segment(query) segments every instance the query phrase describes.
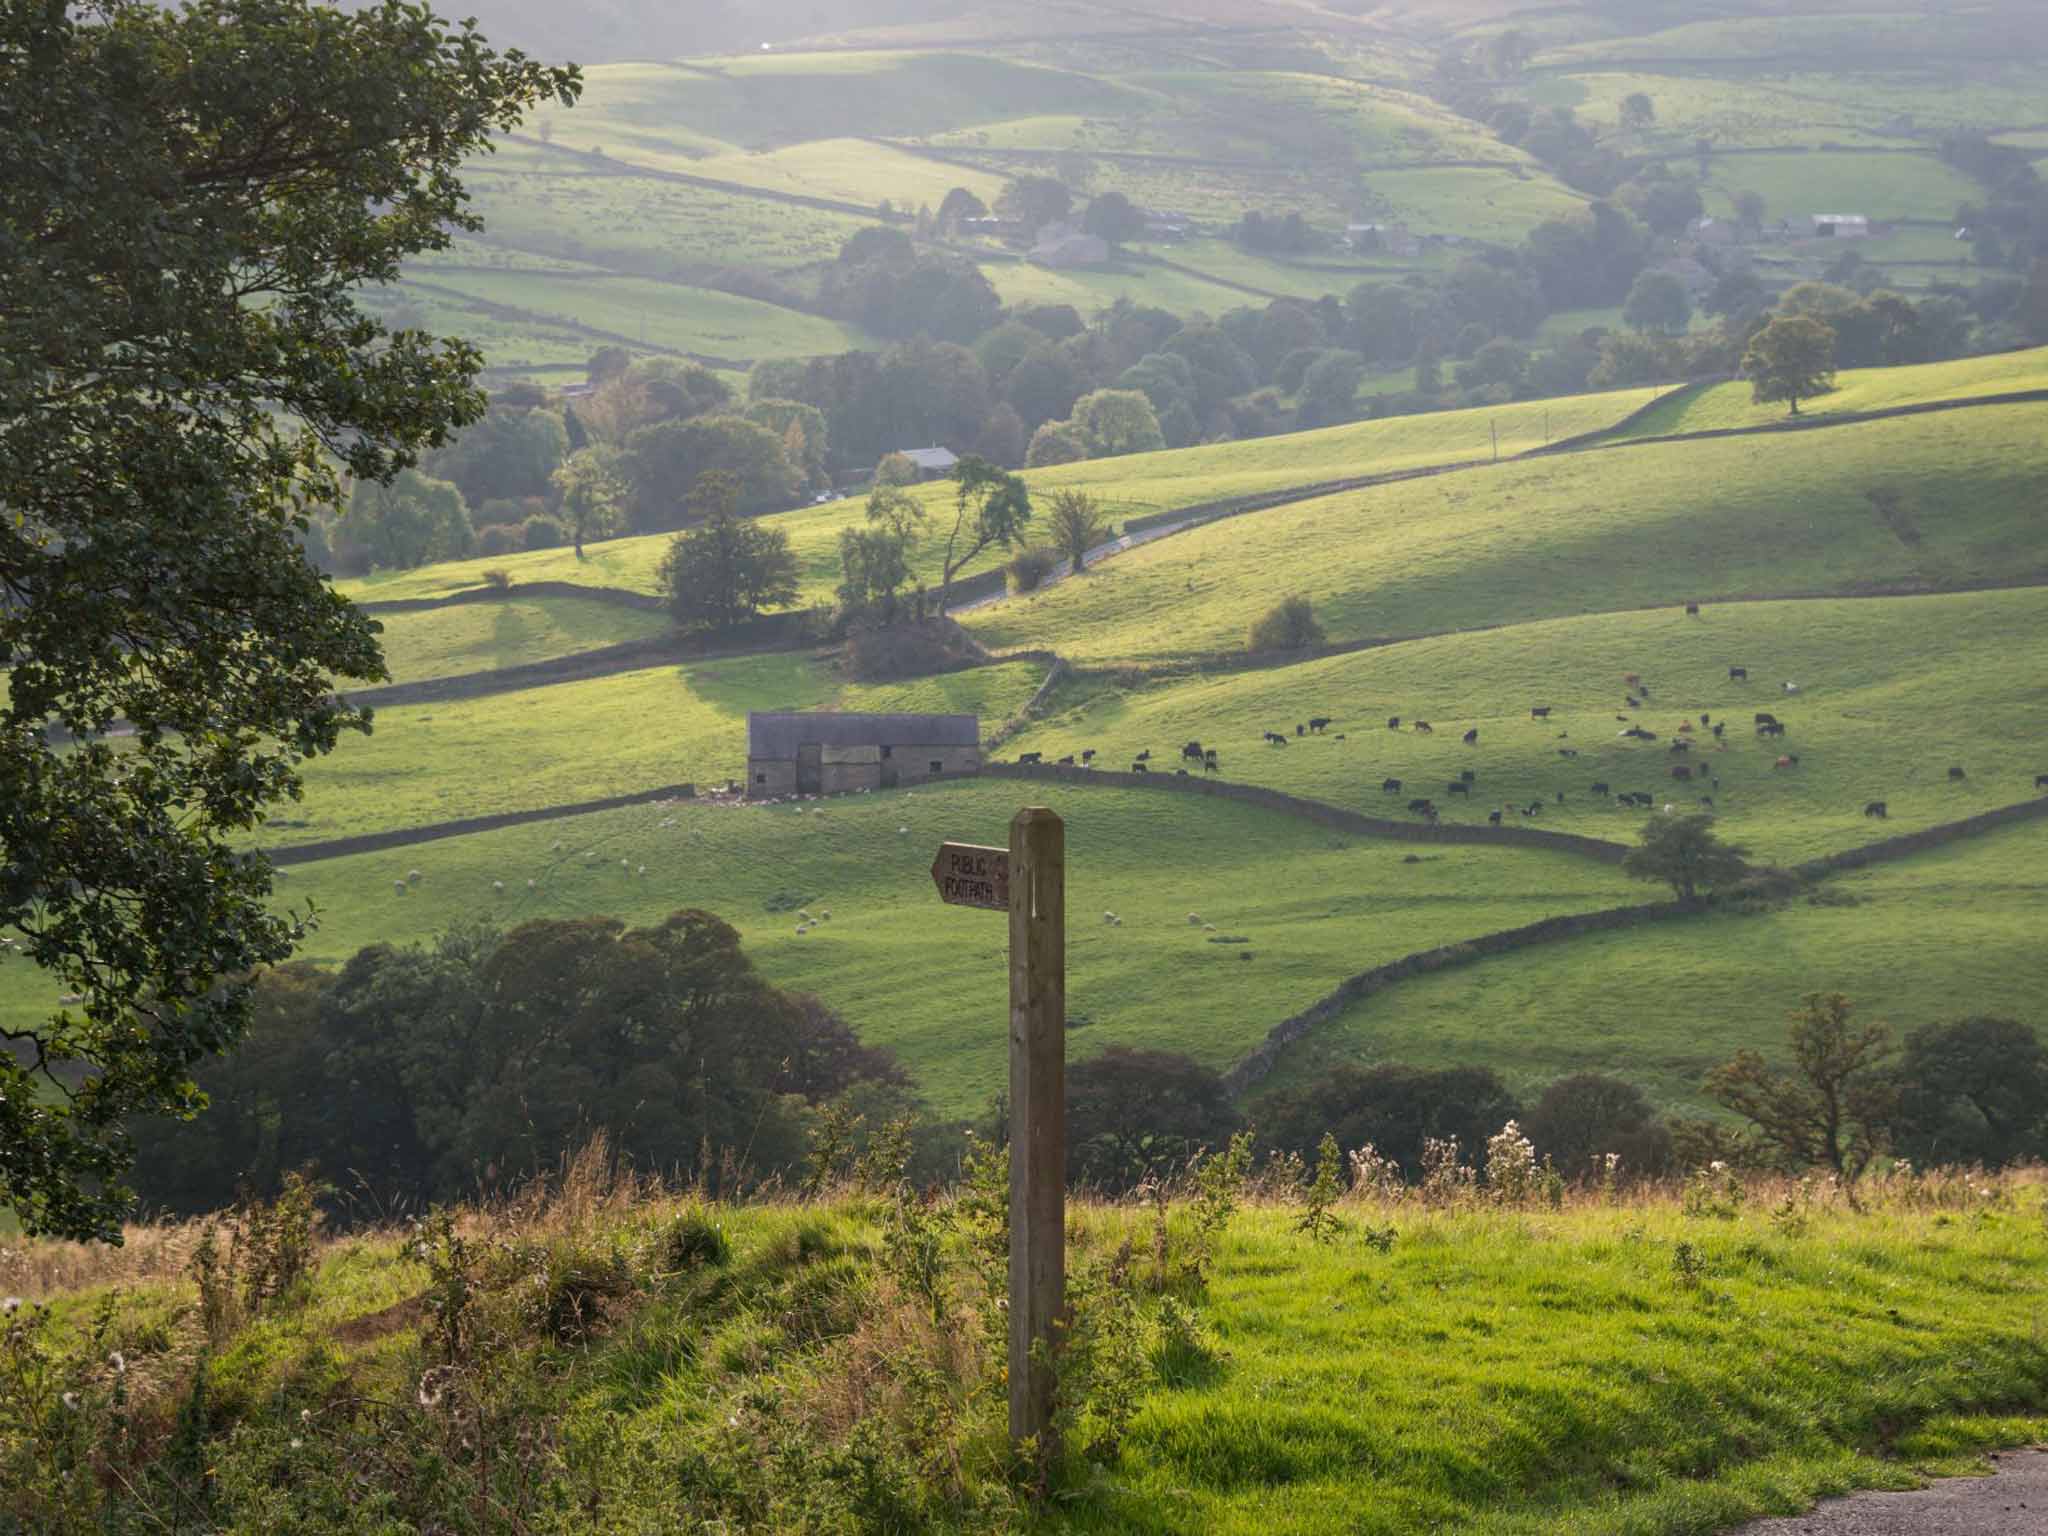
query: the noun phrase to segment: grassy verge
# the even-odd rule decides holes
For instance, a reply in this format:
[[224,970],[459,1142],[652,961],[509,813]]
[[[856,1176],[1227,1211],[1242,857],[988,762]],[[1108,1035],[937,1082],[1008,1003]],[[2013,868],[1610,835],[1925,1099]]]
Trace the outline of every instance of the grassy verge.
[[521,598],[381,616],[383,653],[395,684],[461,676],[542,662],[613,645],[655,638],[671,628],[664,615],[581,598]]
[[[114,1429],[102,1355],[52,1373],[78,1394],[71,1432],[124,1470],[128,1514],[180,1493],[204,1529],[370,1530],[482,1516],[481,1525],[569,1533],[688,1528],[710,1518],[729,1528],[1389,1536],[1436,1528],[1514,1536],[1679,1536],[1800,1509],[1821,1493],[1905,1485],[2048,1429],[2048,1356],[2037,1326],[2047,1248],[2037,1177],[1899,1180],[1859,1216],[1800,1186],[1717,1187],[1721,1215],[1690,1215],[1674,1195],[1516,1206],[1476,1193],[1437,1203],[1343,1200],[1329,1244],[1302,1235],[1299,1191],[1269,1187],[1205,1244],[1183,1203],[1158,1239],[1145,1213],[1082,1202],[1071,1208],[1069,1247],[1094,1360],[1068,1368],[1074,1452],[1035,1511],[1019,1493],[1001,1438],[999,1247],[963,1207],[843,1195],[819,1205],[716,1206],[572,1181],[555,1201],[472,1213],[410,1256],[395,1236],[371,1234],[320,1248],[310,1276],[240,1325],[225,1321],[205,1358],[190,1286],[145,1276],[115,1308],[130,1434]],[[22,1476],[13,1501],[53,1494],[38,1443],[10,1425],[0,1444]],[[53,1352],[90,1311],[90,1293],[66,1293],[37,1337]],[[1171,1267],[1205,1256],[1208,1277],[1152,1288],[1153,1252]],[[180,1401],[204,1407],[178,1442],[149,1441]],[[428,1299],[457,1303],[470,1331],[434,1330]],[[930,1266],[902,1262],[911,1231],[933,1233]]]

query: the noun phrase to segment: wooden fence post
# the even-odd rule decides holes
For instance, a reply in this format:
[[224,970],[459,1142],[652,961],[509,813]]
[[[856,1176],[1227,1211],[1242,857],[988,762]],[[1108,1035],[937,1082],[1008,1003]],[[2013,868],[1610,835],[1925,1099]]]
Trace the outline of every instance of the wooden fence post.
[[1010,980],[1010,1191],[1009,1418],[1012,1443],[1034,1440],[1042,1457],[1053,1454],[1054,1381],[1048,1358],[1057,1346],[1064,1309],[1064,1199],[1066,1172],[1066,1117],[1064,1071],[1064,825],[1051,809],[1026,807],[1012,819],[1009,846]]

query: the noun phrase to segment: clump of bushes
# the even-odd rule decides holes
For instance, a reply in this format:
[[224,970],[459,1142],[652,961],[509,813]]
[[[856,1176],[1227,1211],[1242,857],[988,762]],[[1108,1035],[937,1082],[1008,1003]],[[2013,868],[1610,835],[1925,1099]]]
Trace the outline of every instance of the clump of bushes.
[[1251,625],[1248,635],[1248,648],[1253,651],[1301,650],[1321,643],[1326,639],[1325,632],[1314,616],[1311,604],[1305,596],[1295,593],[1270,609]]
[[566,541],[566,533],[560,522],[549,516],[537,515],[528,518],[523,525],[524,535],[523,548],[528,551],[548,549],[561,547]]
[[1038,589],[1057,568],[1058,558],[1052,550],[1043,546],[1027,546],[1019,551],[1007,566],[1010,588],[1015,593],[1029,592]]

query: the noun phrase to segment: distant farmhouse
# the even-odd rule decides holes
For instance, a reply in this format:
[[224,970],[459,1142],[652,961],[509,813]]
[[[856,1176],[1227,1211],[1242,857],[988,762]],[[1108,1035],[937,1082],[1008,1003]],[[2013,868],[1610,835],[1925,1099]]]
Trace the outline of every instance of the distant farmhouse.
[[1815,214],[1811,216],[1813,237],[1818,238],[1855,239],[1867,238],[1871,235],[1870,221],[1866,215]]
[[1354,252],[1384,254],[1399,257],[1412,257],[1420,254],[1421,242],[1405,223],[1364,222],[1347,224],[1344,243]]
[[1088,267],[1106,264],[1111,256],[1109,244],[1100,237],[1083,232],[1070,223],[1055,223],[1044,226],[1028,259],[1036,264],[1057,269]]
[[977,715],[752,712],[748,718],[747,798],[768,799],[799,795],[832,795],[978,775],[982,769]]
[[951,475],[957,467],[959,460],[951,451],[943,447],[934,446],[920,449],[901,449],[894,451],[910,461],[916,468],[920,480],[942,479]]

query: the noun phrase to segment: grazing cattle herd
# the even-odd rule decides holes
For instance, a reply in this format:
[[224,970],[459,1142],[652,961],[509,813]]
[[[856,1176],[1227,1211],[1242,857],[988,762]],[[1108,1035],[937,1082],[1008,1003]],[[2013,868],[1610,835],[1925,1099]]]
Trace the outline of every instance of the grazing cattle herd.
[[[1726,720],[1716,722],[1710,712],[1699,711],[1697,727],[1691,717],[1681,719],[1665,752],[1671,757],[1690,757],[1701,730],[1711,731],[1711,751],[1727,753]],[[1641,791],[1615,791],[1607,780],[1592,782],[1590,796],[1624,809],[1655,809],[1656,797]],[[1676,761],[1667,770],[1670,780],[1721,790],[1722,777],[1704,764]],[[1538,818],[1544,802],[1541,798],[1487,808],[1487,823],[1498,828],[1508,814]],[[1183,762],[1200,764],[1205,774],[1221,772],[1216,748],[1191,740],[1179,750]],[[1775,741],[1787,737],[1791,726],[1769,711],[1753,711],[1754,732],[1760,740]],[[1653,692],[1640,673],[1624,673],[1626,705],[1633,710],[1644,709]],[[1615,739],[1640,743],[1658,742],[1660,734],[1643,726],[1629,713],[1614,716],[1623,727]],[[1446,795],[1472,801],[1478,774],[1469,767],[1444,785]],[[1338,717],[1318,714],[1294,725],[1294,739],[1326,735]],[[1434,824],[1442,811],[1429,796],[1408,799],[1406,810]],[[1875,798],[1862,807],[1865,818],[1888,820],[1889,801]],[[1774,772],[1798,769],[1799,754],[1783,753],[1771,760]],[[1381,793],[1395,797],[1404,793],[1404,779],[1390,775],[1381,781]],[[1291,744],[1285,731],[1268,729],[1261,734],[1266,745],[1284,748]],[[1529,721],[1540,724],[1551,720],[1555,705],[1531,705]],[[1410,718],[1407,725],[1416,736],[1432,736],[1435,730],[1427,719]],[[1133,773],[1148,772],[1151,751],[1139,751],[1132,764]],[[1967,783],[1966,769],[1958,763],[1946,769],[1950,783]],[[1464,746],[1478,747],[1481,729],[1474,725],[1460,735]],[[1747,682],[1747,666],[1730,665],[1726,670],[1730,682]],[[1564,761],[1575,761],[1582,755],[1577,747],[1558,747],[1555,754]],[[1803,693],[1800,684],[1786,680],[1780,690],[1787,698]],[[1386,729],[1397,732],[1403,728],[1404,716],[1387,716]],[[1042,763],[1041,752],[1020,753],[1021,764]],[[2034,776],[2035,791],[2048,790],[2048,772]],[[1715,795],[1698,794],[1699,806],[1716,809]],[[1098,753],[1092,748],[1078,753],[1081,764],[1091,764]],[[1567,804],[1567,791],[1556,789],[1556,802]],[[1686,614],[1697,617],[1698,605],[1687,604]],[[1059,758],[1061,765],[1074,765],[1074,755]],[[1341,743],[1346,737],[1340,732],[1328,739]],[[1569,731],[1558,731],[1557,738],[1569,738]],[[1188,776],[1185,766],[1176,773]]]

